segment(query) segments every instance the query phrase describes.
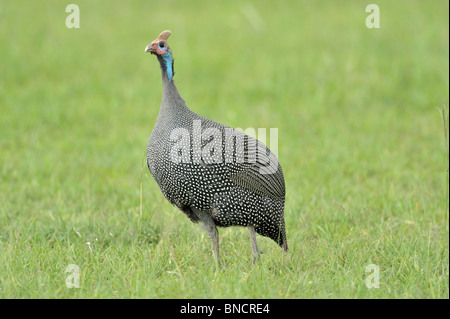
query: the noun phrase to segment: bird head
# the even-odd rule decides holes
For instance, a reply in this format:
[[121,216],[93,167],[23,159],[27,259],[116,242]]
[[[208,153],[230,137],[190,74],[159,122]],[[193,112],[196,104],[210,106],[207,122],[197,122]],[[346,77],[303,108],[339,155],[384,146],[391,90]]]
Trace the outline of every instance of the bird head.
[[171,34],[171,31],[167,30],[165,30],[158,36],[156,40],[152,41],[150,44],[145,47],[145,52],[149,52],[158,56],[164,55],[165,54],[170,51],[167,41],[167,40]]
[[165,30],[158,36],[156,40],[152,41],[150,44],[145,47],[145,52],[150,52],[153,56],[153,53],[157,57],[164,75],[165,73],[169,81],[172,81],[174,75],[173,60],[171,52],[167,42],[168,37],[171,35],[171,31]]

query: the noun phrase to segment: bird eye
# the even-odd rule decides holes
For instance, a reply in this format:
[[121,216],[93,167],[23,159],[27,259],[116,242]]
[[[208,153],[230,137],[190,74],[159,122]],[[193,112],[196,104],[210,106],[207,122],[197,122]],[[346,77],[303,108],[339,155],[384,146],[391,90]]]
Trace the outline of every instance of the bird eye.
[[159,47],[162,48],[163,48],[165,44],[164,43],[162,40],[159,44]]

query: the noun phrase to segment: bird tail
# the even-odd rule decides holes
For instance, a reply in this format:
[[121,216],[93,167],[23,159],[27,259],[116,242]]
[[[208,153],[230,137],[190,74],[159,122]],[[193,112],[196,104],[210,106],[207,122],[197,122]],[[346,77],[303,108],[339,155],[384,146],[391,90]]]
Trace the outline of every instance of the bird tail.
[[284,228],[280,234],[280,239],[278,243],[281,248],[287,253],[288,251],[288,246],[286,236],[286,235]]
[[284,218],[281,218],[279,228],[279,232],[278,237],[276,241],[283,250],[287,253],[288,251],[288,246],[287,242],[286,233],[285,227]]
[[287,240],[285,239],[282,245],[280,245],[283,250],[287,253],[288,253],[288,249]]

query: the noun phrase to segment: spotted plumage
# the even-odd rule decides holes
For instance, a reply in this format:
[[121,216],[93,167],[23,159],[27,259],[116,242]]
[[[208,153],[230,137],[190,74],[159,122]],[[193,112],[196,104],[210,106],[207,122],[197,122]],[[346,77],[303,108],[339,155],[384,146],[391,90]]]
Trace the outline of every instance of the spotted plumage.
[[203,222],[211,239],[214,253],[219,262],[218,232],[216,227],[245,226],[249,228],[253,257],[259,259],[259,252],[256,244],[255,233],[271,238],[286,251],[288,251],[284,219],[285,185],[281,167],[274,156],[266,146],[255,139],[226,126],[200,116],[189,109],[180,95],[173,80],[174,71],[172,54],[167,42],[171,31],[163,31],[159,37],[145,48],[146,52],[156,55],[161,66],[163,87],[162,100],[159,114],[148,143],[147,152],[147,162],[149,170],[167,200],[186,214],[192,222]]

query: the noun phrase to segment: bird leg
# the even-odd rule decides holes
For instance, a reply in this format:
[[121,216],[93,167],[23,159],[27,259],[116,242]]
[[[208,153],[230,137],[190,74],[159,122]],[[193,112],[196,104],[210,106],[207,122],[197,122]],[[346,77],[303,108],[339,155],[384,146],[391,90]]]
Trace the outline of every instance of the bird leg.
[[195,209],[192,209],[192,210],[202,222],[209,235],[212,245],[213,254],[215,255],[215,259],[218,267],[219,265],[220,267],[219,252],[219,240],[218,231],[214,221],[212,217],[209,213],[199,210]]
[[214,223],[213,224],[205,225],[207,229],[209,237],[210,237],[212,245],[212,249],[216,259],[217,265],[218,266],[220,266],[219,251],[219,239],[218,232],[217,228]]
[[257,246],[256,240],[255,229],[253,225],[249,226],[248,227],[250,235],[251,246],[252,250],[253,259],[252,264],[254,264],[257,257],[259,263],[260,261],[260,254],[259,250]]

